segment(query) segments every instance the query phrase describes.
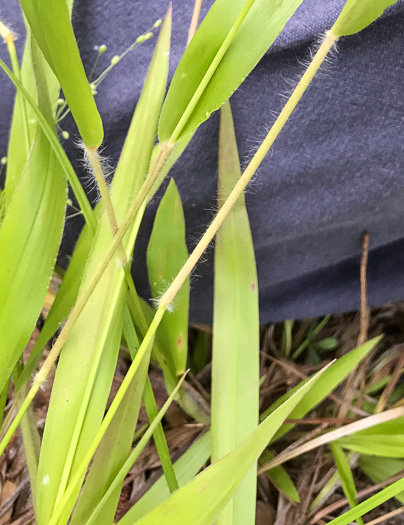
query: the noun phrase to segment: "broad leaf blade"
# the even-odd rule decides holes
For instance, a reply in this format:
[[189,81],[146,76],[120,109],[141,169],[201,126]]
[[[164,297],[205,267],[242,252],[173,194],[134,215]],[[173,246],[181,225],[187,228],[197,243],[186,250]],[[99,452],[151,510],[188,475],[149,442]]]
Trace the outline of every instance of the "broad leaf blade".
[[286,23],[303,0],[252,0],[216,0],[216,1],[188,46],[174,75],[163,109],[159,127],[160,142],[169,141],[188,105],[199,88],[204,75],[215,60],[222,44],[228,36],[235,21],[245,6],[252,6],[213,75],[186,124],[175,139],[191,133],[228,99],[244,80],[278,36]]
[[[185,221],[180,196],[172,178],[159,207],[155,219],[154,224],[147,251],[147,262],[150,282],[153,296],[157,301],[186,262],[188,255],[185,239]],[[185,372],[187,359],[188,336],[189,279],[187,279],[177,295],[171,311],[167,311],[161,323],[161,329],[166,335],[171,354],[169,358],[174,363],[175,373],[179,376]]]
[[[85,224],[76,245],[71,259],[58,292],[45,321],[35,345],[23,370],[16,387],[18,389],[29,381],[29,379],[37,367],[46,344],[57,331],[70,312],[77,298],[86,262],[88,258],[94,239],[94,234],[88,224]],[[100,205],[98,205],[96,210],[100,216]]]
[[[71,525],[83,525],[88,521],[94,510],[116,476],[130,453],[133,437],[137,422],[150,359],[150,351],[145,356],[126,394],[98,448],[93,461],[88,477],[81,493],[71,521]],[[102,512],[98,515],[96,523],[100,525],[112,523],[114,518],[122,486],[120,482],[102,507]],[[124,331],[126,339],[131,338],[128,342],[130,350],[137,343],[136,334],[132,334],[133,327],[129,312],[126,306],[124,325]],[[130,337],[134,335],[135,341]]]
[[[244,197],[242,195],[229,214],[216,237],[215,253],[214,306],[212,360],[212,421],[211,425],[212,445],[212,463],[217,461],[235,448],[258,425],[259,411],[259,318],[257,277],[253,244]],[[218,193],[219,207],[227,198],[241,174],[237,146],[230,105],[227,101],[221,111],[219,151],[219,176]],[[216,524],[229,523],[246,525],[255,523],[256,503],[256,465],[254,465],[236,492],[233,498],[217,519]]]

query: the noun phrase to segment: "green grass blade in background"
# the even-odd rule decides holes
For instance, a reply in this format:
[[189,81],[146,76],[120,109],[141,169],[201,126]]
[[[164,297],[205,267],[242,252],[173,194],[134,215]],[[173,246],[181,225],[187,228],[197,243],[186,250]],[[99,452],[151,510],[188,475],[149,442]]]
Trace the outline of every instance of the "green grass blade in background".
[[[345,495],[352,509],[357,505],[357,492],[353,476],[348,459],[346,458],[345,454],[342,449],[339,445],[335,443],[331,443],[330,446],[340,478],[342,487]],[[356,521],[358,525],[364,525],[363,519],[359,518]]]
[[[37,502],[38,520],[41,525],[48,523],[55,504],[61,497],[68,482],[87,450],[97,431],[104,413],[106,400],[113,376],[120,336],[115,339],[114,344],[106,345],[109,331],[115,328],[115,324],[120,322],[121,310],[126,298],[124,269],[116,261],[108,267],[70,334],[60,358],[53,389],[45,428],[38,473],[38,498]],[[118,222],[122,219],[139,189],[148,170],[156,133],[157,125],[166,85],[171,31],[171,11],[169,11],[161,32],[147,78],[130,127],[111,188],[111,196]],[[105,213],[101,221],[85,271],[81,289],[85,291],[113,236]],[[127,256],[131,256],[138,228],[134,226],[123,241]],[[66,517],[74,506],[74,497],[66,509]],[[69,402],[69,412],[65,411],[65,404]],[[51,481],[43,485],[43,479]]]
[[[378,483],[404,470],[404,459],[388,458],[380,458],[370,455],[361,454],[359,457],[358,463],[363,472],[375,483]],[[395,496],[396,499],[404,506],[404,491]]]
[[[4,387],[34,328],[45,298],[63,231],[67,188],[62,169],[42,130],[38,127],[28,161],[8,207],[0,229],[0,330],[3,335],[0,341],[0,390]],[[35,66],[40,95],[39,105],[48,120],[52,122],[52,103],[46,88],[44,70],[47,67],[37,52],[34,57]],[[35,268],[35,279],[32,278],[32,268]],[[36,44],[32,39],[33,52]]]
[[[343,381],[380,341],[381,337],[379,336],[358,347],[345,355],[332,364],[324,373],[317,384],[315,389],[310,392],[297,406],[293,411],[290,418],[297,419],[303,418],[306,414],[322,401]],[[261,415],[261,418],[265,417],[273,411],[281,403],[294,392],[294,388],[273,404]],[[284,425],[274,436],[274,441],[293,428],[294,424],[289,423]]]
[[[253,244],[245,202],[243,195],[233,208],[216,236],[215,255],[213,336],[212,351],[212,392],[211,410],[212,464],[231,451],[258,426],[259,414],[259,356],[260,346],[258,292],[257,277]],[[221,111],[219,150],[219,169],[218,194],[219,208],[229,195],[241,174],[240,165],[230,103],[226,102]],[[217,524],[233,524],[246,525],[255,523],[257,474],[255,464],[248,473],[232,499],[216,520]]]
[[[150,283],[153,295],[156,301],[162,295],[188,258],[188,253],[185,241],[185,221],[180,196],[172,178],[157,211],[147,251],[147,261]],[[170,350],[170,357],[173,363],[177,376],[181,376],[185,372],[187,360],[188,337],[189,278],[188,278],[177,295],[171,312],[167,311],[161,323],[161,330],[165,332]]]
[[[206,432],[203,436],[193,443],[191,447],[175,462],[174,467],[175,473],[180,487],[192,480],[208,460],[210,456],[210,433]],[[145,516],[170,496],[170,492],[165,477],[161,476],[145,494],[140,499],[124,516],[118,523],[121,525],[131,525],[141,518]]]
[[347,0],[347,1],[340,15],[331,30],[338,36],[345,36],[353,34],[362,30],[373,22],[383,14],[384,10],[396,3],[398,0]]
[[[270,470],[265,472],[268,477],[277,488],[280,491],[288,498],[293,502],[300,503],[300,497],[296,487],[286,470],[282,465],[280,465]],[[259,460],[259,464],[262,465],[272,460],[274,456],[267,448],[261,455]]]
[[[170,140],[191,101],[197,92],[197,103],[188,119],[175,134],[174,142],[182,135],[191,133],[229,98],[244,80],[272,44],[296,9],[301,4],[302,0],[244,0],[216,0],[186,50],[174,75],[163,109],[159,127],[159,138],[161,142]],[[225,40],[233,36],[230,45],[219,64],[206,88],[201,90],[201,83],[205,74],[219,58],[218,53]],[[230,34],[233,25],[244,8],[249,8],[248,13],[235,35]]]
[[20,0],[24,13],[31,28],[46,59],[59,81],[66,99],[79,130],[81,136],[87,147],[97,148],[101,145],[103,138],[103,131],[102,122],[95,103],[82,63],[71,23],[69,11],[65,0]]
[[357,518],[364,515],[390,499],[400,493],[404,490],[404,478],[401,479],[389,485],[381,491],[362,502],[355,507],[329,522],[328,525],[349,525]]
[[154,525],[161,523],[168,525],[210,525],[232,496],[234,492],[247,473],[256,461],[274,434],[296,405],[316,382],[323,371],[321,371],[307,382],[263,422],[235,449],[226,456],[211,466],[173,494],[155,509],[143,518],[135,522],[139,525]]

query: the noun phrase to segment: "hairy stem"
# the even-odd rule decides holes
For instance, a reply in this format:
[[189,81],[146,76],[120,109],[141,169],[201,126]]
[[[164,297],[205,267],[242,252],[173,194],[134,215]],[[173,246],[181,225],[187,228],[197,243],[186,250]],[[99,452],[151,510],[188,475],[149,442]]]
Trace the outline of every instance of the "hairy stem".
[[[51,523],[56,523],[57,518],[63,511],[65,505],[73,493],[77,484],[84,475],[88,465],[118,408],[135,374],[140,363],[153,340],[158,327],[167,309],[204,251],[211,241],[233,206],[237,201],[277,137],[318,70],[337,38],[333,33],[329,32],[323,42],[270,131],[218,213],[181,270],[161,299],[160,304],[139,348],[137,353],[96,435],[76,473],[54,513]],[[111,251],[112,247],[116,248],[120,238],[124,235],[120,227],[107,254]]]
[[[77,475],[84,475],[87,466],[98,446],[133,378],[140,362],[154,338],[155,333],[167,309],[199,259],[215,235],[221,225],[249,182],[282,129],[318,70],[331,48],[338,38],[335,34],[329,31],[306,71],[286,104],[243,174],[226,200],[185,264],[164,295],[135,358],[132,363],[93,441],[81,465],[77,471]],[[38,390],[45,380],[65,343],[69,333],[99,281],[108,265],[113,258],[139,209],[153,185],[169,156],[174,145],[167,143],[162,145],[160,152],[140,191],[128,211],[86,291],[80,296],[69,317],[66,324],[34,382],[17,415],[6,434],[0,445],[1,455]],[[72,483],[70,483],[60,504],[64,501],[66,496],[73,493]]]

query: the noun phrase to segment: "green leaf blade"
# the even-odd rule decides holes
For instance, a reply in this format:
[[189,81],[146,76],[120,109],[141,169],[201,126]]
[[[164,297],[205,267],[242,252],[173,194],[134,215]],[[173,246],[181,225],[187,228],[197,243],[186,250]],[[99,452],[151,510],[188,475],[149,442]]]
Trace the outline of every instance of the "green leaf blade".
[[[44,301],[51,277],[63,231],[67,188],[61,167],[42,130],[38,127],[29,157],[9,204],[0,231],[0,328],[4,334],[0,341],[0,354],[1,358],[0,377],[1,391],[6,383],[34,328]],[[39,102],[40,108],[47,117],[51,118],[51,102],[44,87],[46,66],[36,54],[36,43],[32,40],[32,49],[36,65],[36,78],[41,94]],[[31,278],[33,266],[36,272],[35,279]]]
[[103,128],[101,118],[98,112],[82,63],[70,19],[70,15],[65,0],[54,0],[50,3],[46,0],[20,0],[24,13],[47,61],[58,79],[77,125],[81,136],[87,147],[97,148],[101,145],[103,138]]
[[[352,472],[350,467],[349,462],[344,453],[341,447],[336,443],[331,443],[330,446],[340,478],[342,487],[345,494],[352,509],[357,505],[357,492]],[[358,525],[365,525],[362,519],[358,517],[357,522]]]
[[[124,270],[119,262],[114,261],[107,268],[69,335],[60,358],[55,378],[44,435],[38,472],[38,491],[37,498],[38,520],[41,525],[49,522],[55,506],[62,496],[69,480],[73,477],[96,433],[103,417],[109,391],[112,381],[122,332],[123,310],[126,298]],[[171,33],[171,11],[169,10],[159,38],[143,91],[138,102],[111,187],[111,199],[119,221],[121,221],[142,184],[145,175],[148,171],[166,84]],[[112,239],[112,232],[105,212],[101,219],[83,277],[79,297],[91,281]],[[136,220],[123,242],[127,257],[131,256],[140,222]],[[64,512],[63,519],[67,519],[72,509],[80,487],[77,487]]]
[[216,0],[186,50],[174,75],[163,109],[159,127],[159,138],[161,142],[169,141],[189,104],[200,87],[203,78],[216,58],[221,46],[229,35],[238,15],[242,12],[245,6],[251,6],[239,29],[232,39],[229,47],[199,99],[189,118],[176,137],[175,141],[182,136],[190,134],[229,98],[255,66],[277,37],[302,0],[289,0],[281,2],[277,0],[256,0],[252,2],[241,0]]
[[347,36],[358,32],[364,29],[382,15],[385,10],[397,2],[397,0],[347,0],[347,1],[341,13],[332,28],[331,31],[340,36]]
[[[155,219],[147,253],[147,260],[150,282],[153,295],[156,301],[170,284],[188,258],[188,253],[185,241],[185,221],[180,196],[172,178],[158,209]],[[187,359],[188,335],[189,280],[188,278],[177,295],[172,311],[167,311],[163,319],[159,331],[165,332],[171,355],[166,357],[173,362],[176,375],[180,376],[185,372]]]
[[[215,249],[214,305],[212,361],[212,462],[216,462],[236,447],[258,425],[259,411],[259,318],[257,277],[253,244],[245,201],[242,195],[229,214],[217,235]],[[218,193],[219,207],[227,198],[240,176],[241,171],[233,122],[230,105],[227,101],[221,111],[221,118],[219,152],[219,189]],[[228,505],[217,519],[217,524],[228,523],[248,525],[255,523],[256,499],[256,465],[254,465]]]

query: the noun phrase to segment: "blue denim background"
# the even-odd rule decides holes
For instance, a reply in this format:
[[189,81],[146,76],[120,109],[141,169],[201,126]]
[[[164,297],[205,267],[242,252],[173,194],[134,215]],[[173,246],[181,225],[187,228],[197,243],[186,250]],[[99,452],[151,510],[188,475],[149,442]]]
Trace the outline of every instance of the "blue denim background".
[[[359,34],[340,41],[337,51],[312,84],[260,169],[246,196],[255,247],[259,279],[262,321],[309,317],[359,308],[359,267],[362,231],[368,230],[370,235],[369,279],[368,284],[370,304],[375,306],[390,301],[404,299],[404,99],[403,95],[404,77],[404,0],[400,0],[383,18]],[[305,0],[278,40],[231,99],[242,162],[246,164],[284,103],[284,95],[290,90],[289,79],[295,82],[305,69],[303,64],[321,33],[330,27],[344,4],[344,0]],[[120,53],[159,18],[163,17],[168,4],[166,0],[98,2],[94,0],[76,0],[73,21],[86,70],[90,70],[95,58],[94,45],[106,44],[108,49],[97,71],[101,71],[113,55]],[[188,245],[191,249],[211,219],[216,205],[218,118],[217,113],[199,129],[191,144],[171,173],[179,188],[185,209]],[[153,38],[120,62],[100,87],[97,101],[105,126],[105,153],[116,163],[145,76],[155,43]],[[212,272],[213,252],[211,248],[196,270],[192,280],[191,321],[210,324],[212,307]],[[136,247],[133,272],[140,291],[146,297],[150,297],[145,266],[145,249],[159,199],[155,198],[148,208]],[[184,49],[193,1],[174,0],[173,41],[170,70],[172,75]],[[0,156],[5,154],[12,107],[13,88],[5,76],[0,74]],[[0,17],[21,35],[17,45],[21,51],[24,33],[17,0],[1,0]],[[60,259],[71,251],[81,226],[80,219],[67,221]],[[72,134],[66,148],[73,163],[78,166],[78,153],[73,144],[76,131],[71,119],[62,124]],[[203,0],[203,15],[212,4],[212,0]],[[7,57],[6,48],[2,45],[1,56]]]

